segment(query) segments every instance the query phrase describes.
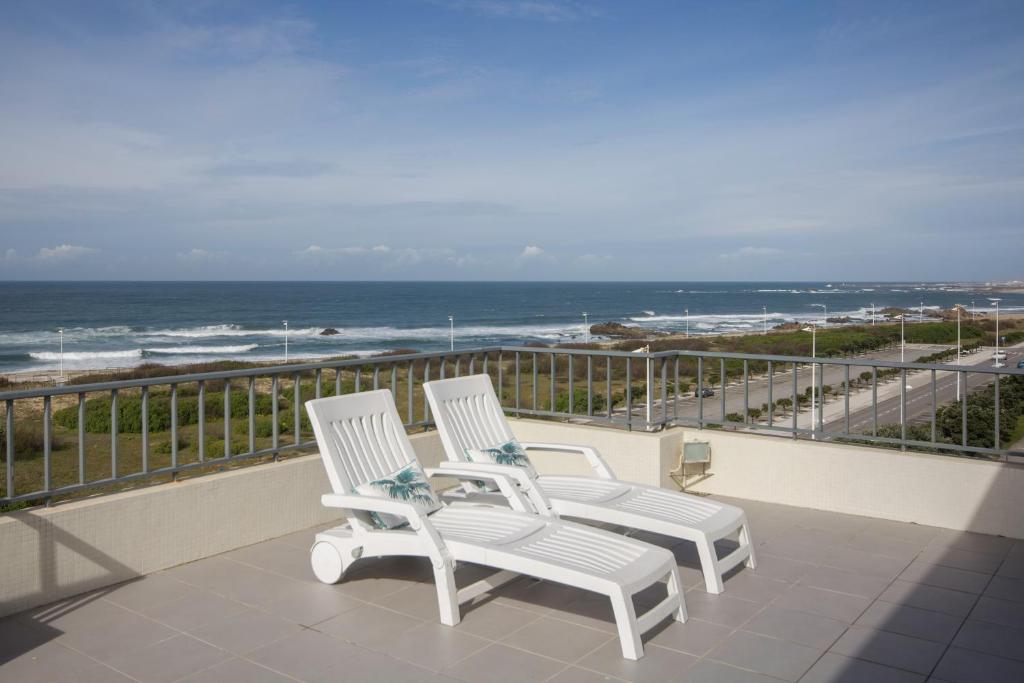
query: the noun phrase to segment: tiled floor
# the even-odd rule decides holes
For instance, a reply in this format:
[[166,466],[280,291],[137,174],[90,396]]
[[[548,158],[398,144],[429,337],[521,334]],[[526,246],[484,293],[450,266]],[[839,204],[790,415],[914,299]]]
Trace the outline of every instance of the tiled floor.
[[[425,561],[402,558],[365,560],[337,587],[317,584],[306,562],[312,531],[261,543],[0,621],[0,679],[22,683],[70,681],[309,681],[551,681],[561,683],[609,680],[670,681],[1024,681],[1024,542],[845,515],[736,500],[749,513],[760,557],[757,571],[739,570],[728,578],[724,596],[705,594],[694,550],[685,543],[674,545],[686,586],[690,620],[685,624],[669,622],[646,638],[646,657],[638,662],[623,661],[605,600],[573,589],[520,579],[464,608],[464,621],[453,629],[439,624],[430,570]],[[466,566],[459,583],[469,583],[485,571]],[[646,538],[668,546],[667,539]]]

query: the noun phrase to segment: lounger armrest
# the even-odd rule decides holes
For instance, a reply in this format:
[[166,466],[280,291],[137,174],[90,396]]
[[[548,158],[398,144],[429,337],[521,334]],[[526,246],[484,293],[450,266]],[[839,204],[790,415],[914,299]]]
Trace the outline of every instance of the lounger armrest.
[[426,545],[427,554],[437,568],[447,564],[454,566],[454,560],[442,539],[427,517],[421,514],[419,510],[410,504],[392,499],[354,494],[331,494],[323,494],[321,498],[323,506],[363,511],[385,513],[402,516],[408,520],[409,526]]
[[[462,480],[482,480],[492,482],[505,497],[512,509],[521,512],[534,513],[533,507],[527,500],[515,482],[503,474],[462,468],[462,467],[453,466],[442,469],[438,468],[425,468],[424,472],[428,477],[439,476],[453,477]],[[465,463],[455,463],[460,466]]]
[[[440,462],[440,472],[461,470],[471,475],[489,474],[503,477],[516,483],[520,491],[528,497],[535,511],[539,514],[547,516],[555,516],[550,502],[527,471],[521,467],[488,463],[475,463],[450,461]],[[478,476],[474,478],[485,478]]]
[[531,442],[520,442],[522,447],[528,450],[571,452],[582,454],[586,459],[598,478],[604,479],[615,480],[616,478],[607,464],[600,455],[597,450],[591,447],[578,445]]

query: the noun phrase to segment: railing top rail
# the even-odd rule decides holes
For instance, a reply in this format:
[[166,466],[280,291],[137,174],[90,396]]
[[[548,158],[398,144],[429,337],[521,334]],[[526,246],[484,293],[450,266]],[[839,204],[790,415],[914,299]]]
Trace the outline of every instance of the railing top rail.
[[27,390],[0,392],[0,401],[84,393],[153,386],[257,376],[287,375],[315,370],[408,362],[470,354],[498,352],[501,347],[482,347],[463,350],[341,359],[282,365],[262,366],[233,370],[121,380],[106,382],[48,387]]

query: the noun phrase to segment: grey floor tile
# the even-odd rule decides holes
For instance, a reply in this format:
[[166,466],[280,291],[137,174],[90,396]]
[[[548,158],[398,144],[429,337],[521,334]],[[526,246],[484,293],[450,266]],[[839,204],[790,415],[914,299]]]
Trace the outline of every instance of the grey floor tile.
[[0,661],[0,680],[22,683],[108,683],[127,683],[131,679],[109,667],[56,643],[51,642]]
[[75,614],[74,625],[69,624],[65,618],[57,620],[62,626],[57,627],[65,632],[56,639],[61,643],[101,661],[106,662],[121,655],[139,650],[155,643],[166,640],[176,635],[175,631],[150,619],[114,605],[110,604],[111,612],[100,616],[99,610],[89,610],[89,614],[96,617],[80,625]]
[[857,550],[844,547],[833,549],[824,564],[845,570],[890,580],[896,578],[908,565],[913,558],[895,558],[882,555],[872,554]]
[[796,681],[807,671],[823,652],[823,650],[744,631],[738,631],[713,650],[707,657],[715,660],[785,680]]
[[446,673],[457,678],[484,683],[494,683],[537,682],[546,680],[565,668],[565,663],[500,644],[493,644],[449,668]]
[[1002,625],[979,621],[969,618],[964,623],[953,642],[957,646],[1024,662],[1024,631]]
[[373,605],[363,605],[317,625],[316,629],[336,638],[376,650],[386,650],[397,635],[420,626],[423,622],[407,615]]
[[188,585],[172,578],[163,573],[157,573],[112,587],[104,592],[104,599],[124,607],[138,611],[183,597],[194,589]]
[[438,674],[416,664],[400,660],[383,653],[360,650],[347,657],[344,663],[334,665],[310,675],[304,679],[304,683],[384,683],[419,683],[431,680]]
[[1024,579],[1017,579],[998,575],[993,577],[991,582],[985,589],[984,595],[995,598],[1012,601],[1020,603],[1024,603]]
[[866,531],[859,534],[847,543],[846,547],[856,550],[903,560],[908,563],[923,550],[926,545],[910,543],[903,540]]
[[769,555],[759,556],[757,558],[757,567],[754,571],[758,576],[780,580],[790,583],[795,583],[816,565],[794,559]]
[[936,678],[953,683],[975,683],[979,681],[986,683],[1018,683],[1024,679],[1024,662],[1008,659],[958,647],[951,647],[945,654],[935,670],[934,674]]
[[989,575],[994,574],[1002,563],[1003,559],[1001,555],[995,555],[941,546],[929,546],[919,556],[919,560],[930,563]]
[[173,681],[219,663],[230,657],[228,652],[186,635],[178,635],[168,639],[112,658],[108,664],[141,682],[163,683]]
[[998,575],[1018,579],[1024,579],[1024,555],[1008,556],[1001,564],[997,572]]
[[925,675],[910,672],[859,659],[852,658],[830,652],[821,657],[800,681],[800,683],[863,683],[867,681],[874,683],[914,683],[924,681]]
[[984,590],[991,578],[990,576],[982,573],[944,566],[918,559],[913,562],[900,574],[899,578],[906,581],[978,594]]
[[777,598],[773,604],[777,606],[827,617],[848,623],[854,622],[871,603],[869,599],[857,596],[804,586],[798,584]]
[[489,645],[490,641],[462,632],[456,627],[451,627],[433,623],[427,623],[394,637],[390,653],[400,659],[442,673],[451,665],[471,655]]
[[854,624],[858,626],[873,628],[946,644],[952,641],[963,621],[963,617],[956,617],[927,610],[880,601],[875,601]]
[[745,630],[813,647],[825,649],[832,645],[847,629],[848,623],[813,614],[787,609],[770,604],[766,609],[758,614],[742,627]]
[[781,679],[750,671],[719,662],[703,658],[686,671],[685,683],[778,683]]
[[972,619],[999,624],[1018,629],[1024,630],[1024,604],[990,597],[982,595],[969,616]]
[[199,588],[194,587],[191,592],[178,599],[141,609],[142,614],[178,630],[188,630],[199,627],[206,623],[238,613],[248,609],[245,605]]
[[936,548],[949,548],[996,555],[1004,558],[1016,542],[1012,539],[973,532],[949,530],[942,529],[936,536],[929,545],[929,549]]
[[299,633],[302,627],[296,624],[248,607],[245,611],[212,621],[189,632],[191,635],[215,646],[236,654],[243,654],[281,639]]
[[359,648],[313,630],[305,629],[294,635],[277,641],[248,653],[245,658],[278,672],[303,680],[327,669],[341,665],[349,658],[361,652]]
[[748,621],[751,617],[763,608],[761,604],[723,594],[719,595],[710,595],[700,590],[695,589],[686,593],[685,598],[689,616],[726,626],[737,627]]
[[684,680],[688,670],[698,659],[687,654],[650,644],[646,645],[644,657],[637,661],[623,659],[620,645],[617,639],[607,643],[577,662],[577,666],[638,683],[661,683]]
[[691,617],[684,623],[674,621],[666,625],[649,638],[648,642],[664,647],[688,653],[699,657],[704,655],[722,642],[734,631],[733,627],[725,626]]
[[814,567],[798,582],[803,585],[874,599],[890,584],[890,579],[845,570],[832,567]]
[[500,603],[486,598],[479,604],[462,606],[462,616],[459,627],[464,632],[492,640],[500,640],[506,636],[541,618],[537,613]]
[[258,605],[258,609],[298,624],[310,626],[345,613],[365,603],[336,590],[335,586],[313,583],[303,585],[291,584],[287,590],[282,592],[275,600]]
[[764,604],[771,601],[788,588],[790,584],[784,581],[763,576],[753,571],[746,571],[738,574],[725,582],[725,594],[729,596]]
[[615,679],[608,675],[577,667],[568,667],[548,681],[551,683],[603,683],[620,680]]
[[877,598],[882,601],[925,609],[965,618],[970,612],[979,597],[975,594],[922,584],[915,583],[897,579]]
[[294,679],[256,664],[250,661],[238,658],[232,658],[181,679],[181,683],[294,683]]
[[830,651],[853,658],[863,659],[887,666],[915,672],[921,674],[928,674],[938,661],[945,649],[943,644],[890,632],[854,626],[849,629],[832,647]]
[[517,648],[570,663],[574,662],[603,644],[617,637],[611,634],[581,626],[571,626],[563,621],[546,617],[538,617],[537,620],[502,638],[501,642]]
[[426,621],[437,621],[439,617],[439,612],[436,588],[433,584],[414,583],[409,585],[404,589],[372,600],[372,602],[383,607]]

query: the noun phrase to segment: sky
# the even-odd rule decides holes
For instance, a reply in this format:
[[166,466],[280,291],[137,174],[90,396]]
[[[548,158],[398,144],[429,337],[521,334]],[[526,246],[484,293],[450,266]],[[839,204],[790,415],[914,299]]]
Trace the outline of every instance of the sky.
[[5,0],[0,7],[0,279],[315,280],[997,280],[1024,279],[1024,2],[1005,2],[585,2],[573,0],[401,0],[298,2],[187,0],[178,2]]

